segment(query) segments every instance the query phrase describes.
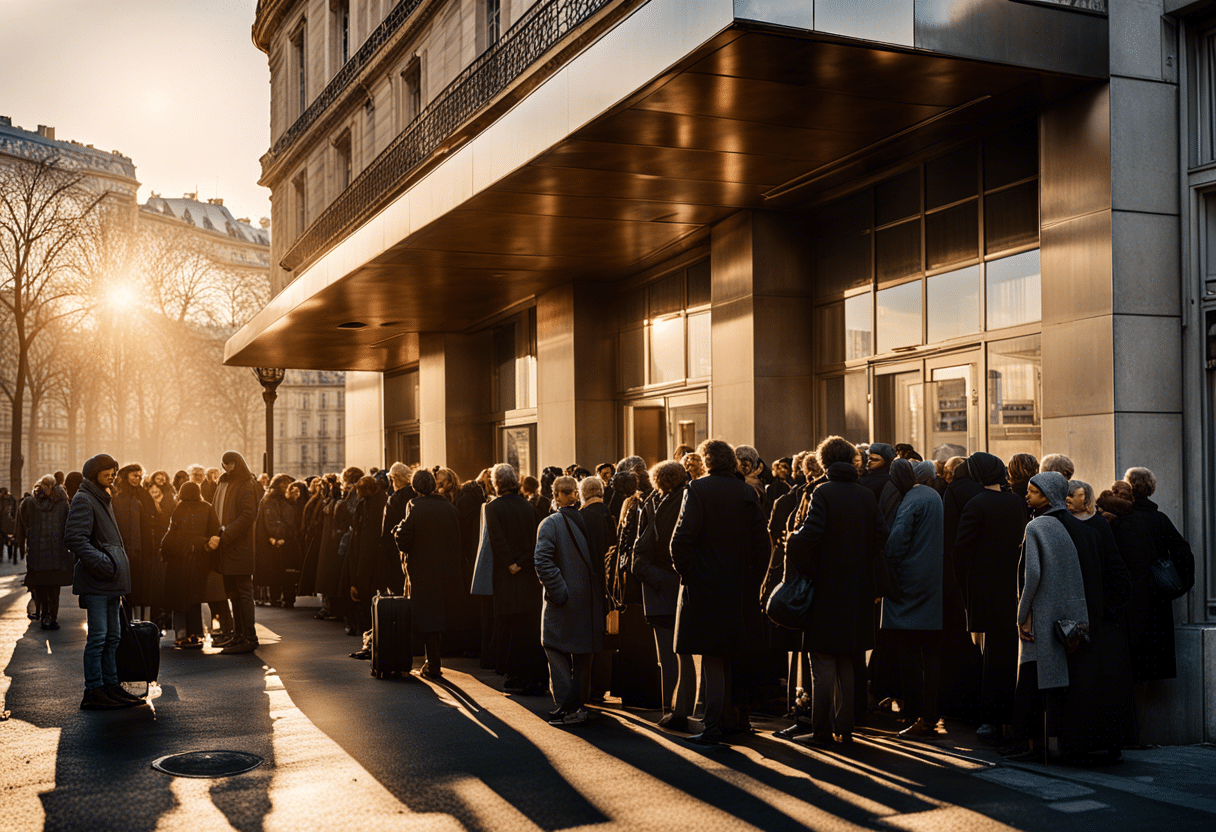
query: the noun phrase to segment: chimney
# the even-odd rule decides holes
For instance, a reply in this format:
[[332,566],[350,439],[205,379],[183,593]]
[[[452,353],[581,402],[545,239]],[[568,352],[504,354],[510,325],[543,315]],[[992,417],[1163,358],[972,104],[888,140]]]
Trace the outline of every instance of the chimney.
[[250,224],[250,218],[244,217],[246,218],[238,218],[238,222],[248,225]]
[[197,192],[186,192],[183,198],[194,201],[197,201]]
[[0,125],[5,126],[12,126],[12,121],[10,116],[0,116]]
[[214,198],[209,198],[207,203],[214,205],[223,207],[223,199],[216,197]]
[[262,229],[268,229],[271,224],[271,219],[267,217],[263,217],[259,219],[259,224]]
[[55,128],[52,126],[43,125],[39,124],[37,128],[37,133],[47,139],[54,140],[55,138]]

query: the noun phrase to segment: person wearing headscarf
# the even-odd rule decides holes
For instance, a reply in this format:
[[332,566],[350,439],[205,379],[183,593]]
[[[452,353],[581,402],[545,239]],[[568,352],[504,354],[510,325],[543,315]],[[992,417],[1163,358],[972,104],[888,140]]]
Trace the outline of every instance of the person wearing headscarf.
[[877,500],[881,501],[883,492],[886,485],[890,480],[890,467],[897,455],[893,446],[883,443],[872,443],[868,449],[868,456],[865,463],[865,470],[861,473],[859,482],[863,486],[868,488],[874,495]]
[[999,458],[987,453],[975,453],[969,460],[969,468],[984,490],[966,503],[959,521],[953,558],[961,577],[968,630],[975,635],[983,656],[981,686],[979,739],[988,742],[998,742],[1013,721],[1013,698],[1017,674],[1017,634],[1016,625],[1018,564],[1028,516],[1025,501],[1007,488],[1006,467]]
[[916,484],[915,462],[906,458],[896,458],[889,467],[889,476],[878,498],[880,507],[885,521],[889,527],[893,523],[899,507],[905,496]]
[[83,474],[77,471],[72,471],[67,474],[65,478],[64,488],[70,501],[73,498],[84,479]]
[[215,505],[220,525],[220,534],[210,539],[218,544],[220,573],[223,578],[224,590],[233,612],[234,630],[232,638],[223,643],[223,654],[236,654],[252,652],[259,646],[255,625],[255,612],[252,580],[255,569],[255,554],[254,527],[263,490],[240,454],[229,450],[222,457],[223,474],[215,492]]

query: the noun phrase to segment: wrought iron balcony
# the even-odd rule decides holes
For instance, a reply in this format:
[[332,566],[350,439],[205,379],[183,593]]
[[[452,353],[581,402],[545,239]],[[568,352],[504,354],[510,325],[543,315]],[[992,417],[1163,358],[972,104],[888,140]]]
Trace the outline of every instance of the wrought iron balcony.
[[495,43],[465,69],[380,153],[303,233],[281,259],[282,267],[290,272],[325,251],[382,207],[396,192],[403,181],[443,143],[552,48],[608,4],[612,0],[548,0],[536,5]]

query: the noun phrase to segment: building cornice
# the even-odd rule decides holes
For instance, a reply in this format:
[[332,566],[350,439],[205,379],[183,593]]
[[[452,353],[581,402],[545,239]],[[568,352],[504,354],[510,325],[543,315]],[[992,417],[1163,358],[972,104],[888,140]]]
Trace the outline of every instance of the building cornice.
[[270,41],[284,18],[295,4],[302,0],[258,0],[254,23],[251,28],[251,35],[254,45],[260,50],[268,54],[270,49]]

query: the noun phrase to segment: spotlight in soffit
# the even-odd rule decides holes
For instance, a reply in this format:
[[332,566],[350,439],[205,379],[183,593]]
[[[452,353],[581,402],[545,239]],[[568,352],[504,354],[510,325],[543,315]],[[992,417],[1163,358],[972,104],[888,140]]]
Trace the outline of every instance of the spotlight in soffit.
[[352,329],[361,329],[366,327],[367,323],[356,321],[343,323],[338,325],[339,328]]

